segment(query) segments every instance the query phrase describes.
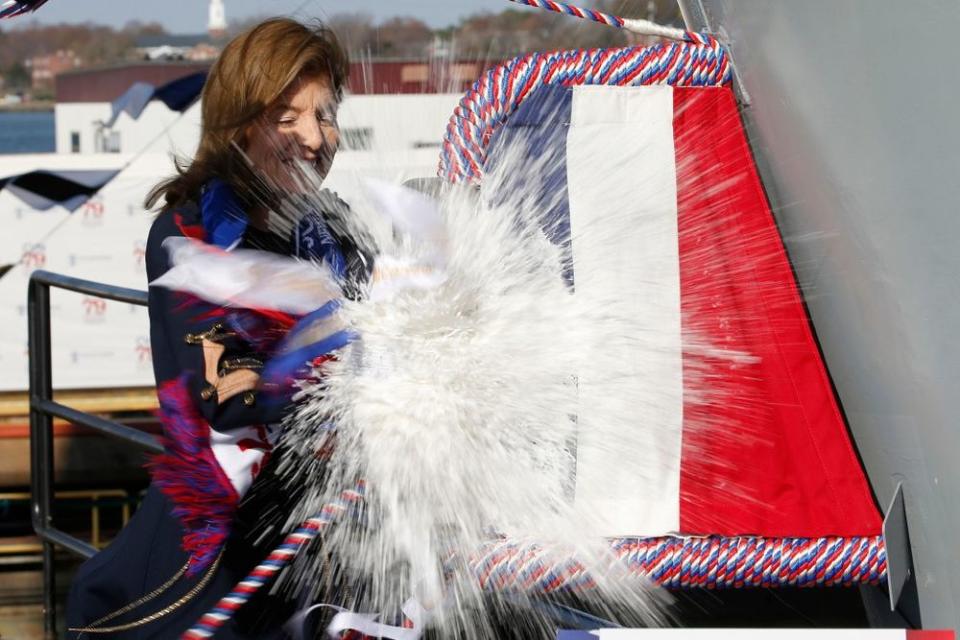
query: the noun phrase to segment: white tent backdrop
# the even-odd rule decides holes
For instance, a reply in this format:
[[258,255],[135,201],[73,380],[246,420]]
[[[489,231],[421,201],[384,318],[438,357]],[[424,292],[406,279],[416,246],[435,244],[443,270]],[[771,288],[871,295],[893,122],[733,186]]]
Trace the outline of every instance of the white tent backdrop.
[[[200,114],[198,103],[133,159],[131,163],[86,204],[69,215],[62,209],[31,213],[50,217],[20,223],[10,235],[10,250],[24,256],[0,281],[0,391],[26,390],[28,383],[27,317],[26,312],[27,284],[32,271],[38,268],[75,277],[142,290],[147,287],[144,263],[145,241],[154,214],[143,210],[144,195],[160,180],[173,172],[171,154],[190,157],[199,137]],[[53,381],[55,388],[99,388],[149,386],[153,383],[147,314],[145,308],[54,290],[51,294]],[[359,197],[363,177],[370,176],[397,182],[410,178],[436,175],[438,151],[434,148],[344,150],[339,153],[325,185],[349,202]],[[439,116],[430,131],[438,142],[446,119]],[[0,210],[8,210],[9,200],[0,200]],[[349,114],[349,98],[342,107]],[[385,104],[394,96],[383,96]]]
[[[50,171],[84,184],[102,184],[92,174],[98,171],[119,170],[141,153],[148,151],[163,153],[165,148],[159,139],[170,140],[163,134],[182,120],[183,114],[167,107],[161,101],[152,101],[144,110],[140,118],[134,119],[122,112],[110,130],[121,136],[125,150],[131,149],[139,153],[71,153],[71,134],[78,134],[81,139],[81,148],[88,150],[97,147],[94,140],[98,127],[97,122],[108,120],[111,113],[111,104],[107,102],[58,104],[55,108],[55,123],[58,154],[14,154],[0,156],[0,177],[7,177],[37,170]],[[0,194],[0,213],[3,217],[4,233],[0,238],[0,265],[10,265],[23,259],[32,265],[43,259],[46,236],[56,230],[70,214],[67,207],[56,205],[44,210],[36,208],[15,195],[16,188],[8,185]],[[95,205],[86,214],[95,214]]]
[[[121,286],[143,289],[145,285],[143,250],[152,216],[143,210],[142,203],[147,191],[159,179],[172,171],[170,151],[193,153],[199,129],[199,107],[193,107],[134,158],[130,164],[95,196],[72,214],[65,215],[57,226],[36,240],[27,239],[35,249],[0,280],[0,324],[4,329],[0,343],[0,390],[24,390],[27,386],[27,341],[26,296],[30,273],[39,266],[50,271]],[[51,295],[54,386],[61,388],[127,387],[152,384],[146,309],[54,289]]]
[[[71,214],[65,207],[55,205],[45,210],[36,209],[15,194],[16,187],[8,187],[0,191],[0,212],[2,216],[4,232],[0,236],[0,266],[17,263],[25,253],[28,261],[42,258],[42,246],[38,255],[36,244],[41,242]],[[81,155],[71,154],[18,154],[0,156],[0,177],[8,177],[38,170],[46,170],[77,179],[70,175],[79,172],[86,174],[117,170],[130,160],[131,155],[109,154]],[[77,182],[86,182],[81,178]]]

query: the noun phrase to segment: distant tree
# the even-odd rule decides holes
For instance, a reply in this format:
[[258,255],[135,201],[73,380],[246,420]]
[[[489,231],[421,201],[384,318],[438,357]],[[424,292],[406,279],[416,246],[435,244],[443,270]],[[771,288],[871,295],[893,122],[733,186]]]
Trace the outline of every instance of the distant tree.
[[157,22],[142,22],[138,20],[127,21],[123,28],[122,32],[134,38],[146,35],[166,35],[167,32],[163,25]]
[[[326,19],[354,60],[381,57],[427,58],[433,50],[432,44],[439,39],[456,58],[471,58],[491,62],[527,52],[575,48],[623,46],[629,44],[646,44],[649,40],[614,28],[544,11],[514,8],[507,8],[499,12],[483,12],[467,16],[454,25],[434,30],[417,17],[396,17],[377,25],[370,15],[362,13],[338,13]],[[42,26],[36,23],[21,23],[16,29],[0,30],[0,66],[8,88],[30,86],[30,79],[24,63],[32,57],[69,49],[87,65],[103,64],[135,57],[134,41],[141,35],[166,33],[161,24],[132,21],[119,30],[92,24],[63,24]],[[675,0],[581,0],[580,4],[628,18],[651,18],[661,23],[681,25],[682,19]],[[227,34],[231,36],[262,21],[267,16],[255,16],[231,23]]]
[[133,38],[130,34],[108,27],[88,24],[80,25],[59,24],[42,26],[36,23],[31,23],[27,26],[6,32],[3,45],[0,49],[0,68],[8,68],[16,62],[22,63],[35,56],[53,53],[59,50],[71,50],[81,59],[84,65],[92,65],[112,62],[124,59],[133,46]]
[[[555,13],[529,9],[506,9],[497,13],[483,12],[466,17],[455,27],[445,32],[444,37],[454,41],[459,52],[492,60],[531,51],[544,51],[560,49],[623,46],[630,44],[647,44],[645,40],[623,30]],[[682,24],[677,4],[671,0],[600,0],[596,2],[583,1],[582,5],[623,17],[651,19],[665,24]]]
[[427,48],[433,40],[433,32],[423,21],[414,18],[396,17],[388,20],[377,27],[378,53],[385,56],[410,57],[421,57],[425,55]]
[[232,37],[241,33],[242,32],[271,17],[267,14],[261,14],[238,20],[231,20],[228,25],[227,32],[227,37]]
[[7,90],[16,90],[28,88],[31,84],[31,75],[22,62],[16,62],[5,69],[4,76]]
[[326,21],[328,25],[336,34],[342,45],[348,52],[351,57],[358,58],[372,53],[377,45],[377,32],[372,18],[369,14],[361,13],[340,13],[332,16]]
[[50,87],[41,87],[33,91],[32,97],[31,97],[33,101],[51,101],[55,99],[55,95],[53,89]]

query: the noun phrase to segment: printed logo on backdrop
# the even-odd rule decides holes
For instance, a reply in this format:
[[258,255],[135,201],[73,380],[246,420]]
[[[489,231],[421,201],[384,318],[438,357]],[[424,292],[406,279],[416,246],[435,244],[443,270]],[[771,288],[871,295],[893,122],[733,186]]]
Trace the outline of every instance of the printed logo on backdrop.
[[72,351],[70,355],[71,363],[81,365],[97,361],[112,360],[115,358],[117,352],[108,350],[104,350],[100,351]]
[[84,322],[88,324],[98,324],[105,321],[107,309],[107,301],[93,296],[84,296],[81,301]]
[[102,226],[105,213],[105,206],[102,198],[98,196],[94,196],[86,201],[81,207],[80,212],[82,225],[86,227],[97,227]]
[[152,351],[149,338],[148,336],[137,336],[136,343],[134,349],[137,367],[139,369],[146,369],[152,367]]
[[143,270],[145,266],[146,242],[142,240],[135,240],[132,253],[136,270],[139,272]]
[[26,243],[22,246],[21,263],[26,271],[31,272],[36,269],[41,269],[45,267],[47,262],[46,246],[42,243]]

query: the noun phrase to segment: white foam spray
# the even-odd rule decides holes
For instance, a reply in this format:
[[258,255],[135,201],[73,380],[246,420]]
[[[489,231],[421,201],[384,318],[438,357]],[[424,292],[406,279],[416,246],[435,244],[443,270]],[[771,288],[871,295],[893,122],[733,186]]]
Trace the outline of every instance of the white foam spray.
[[[353,202],[338,232],[351,236],[376,256],[376,267],[360,298],[343,301],[335,327],[348,326],[361,337],[303,382],[297,410],[285,421],[279,472],[299,497],[286,524],[289,530],[362,480],[367,488],[362,511],[324,532],[318,548],[299,557],[279,585],[335,597],[344,605],[396,619],[405,602],[418,601],[441,637],[500,638],[505,626],[519,628],[519,637],[553,637],[557,609],[544,609],[544,582],[535,573],[502,589],[496,579],[480,581],[475,556],[491,540],[506,537],[539,550],[510,571],[534,569],[545,557],[575,558],[592,588],[576,592],[576,605],[623,624],[663,624],[663,593],[613,560],[606,537],[664,533],[637,521],[636,505],[664,499],[659,495],[623,497],[633,484],[657,488],[660,479],[678,477],[680,449],[664,422],[684,405],[728,401],[710,386],[711,367],[697,367],[697,354],[713,362],[748,363],[750,355],[723,349],[687,332],[680,343],[676,303],[667,290],[674,286],[655,263],[647,272],[615,255],[603,268],[580,265],[577,254],[599,255],[629,238],[677,242],[659,223],[663,215],[639,215],[636,197],[606,203],[604,215],[582,222],[570,234],[549,214],[565,195],[523,178],[556,171],[557,153],[533,153],[523,139],[498,151],[498,162],[486,173],[482,189],[448,186],[432,189],[429,196],[382,184],[371,184],[366,201]],[[271,227],[294,229],[305,197],[322,209],[330,203],[310,168],[294,164],[298,196],[272,212]],[[678,367],[683,349],[683,386],[663,384],[666,373]],[[587,475],[578,465],[587,460],[617,460],[609,466],[593,464]],[[642,305],[645,323],[636,322],[637,304]],[[578,288],[578,282],[619,284]],[[642,301],[630,283],[644,285]],[[612,170],[606,180],[624,180]]]
[[[335,361],[324,364],[316,382],[305,386],[299,409],[285,424],[282,472],[304,492],[288,524],[305,519],[362,478],[368,487],[363,518],[337,526],[321,542],[336,561],[362,609],[392,613],[411,597],[426,606],[443,637],[497,637],[498,620],[519,603],[525,637],[552,636],[556,626],[536,608],[540,586],[498,594],[482,593],[471,557],[496,535],[537,544],[548,553],[576,557],[596,585],[583,595],[600,614],[630,616],[633,623],[663,623],[662,600],[643,579],[618,569],[606,543],[612,505],[577,497],[577,456],[613,454],[622,463],[592,478],[593,487],[677,475],[680,452],[660,437],[660,419],[682,400],[674,389],[661,390],[658,377],[666,362],[679,359],[679,347],[656,320],[638,332],[629,291],[608,286],[580,296],[565,278],[572,263],[578,280],[605,276],[578,271],[572,249],[597,253],[620,237],[664,232],[632,216],[636,203],[623,202],[621,215],[596,220],[578,229],[573,241],[553,242],[559,227],[544,215],[563,194],[530,194],[517,185],[516,171],[551,171],[549,153],[532,161],[523,145],[501,151],[499,169],[486,176],[483,191],[450,187],[433,192],[434,202],[407,191],[374,185],[367,203],[354,203],[351,221],[363,227],[379,258],[373,278],[361,300],[344,302],[339,318],[362,337]],[[326,569],[327,553],[300,560],[287,581],[309,587]],[[647,292],[657,290],[656,274],[631,272],[617,273],[618,282],[647,282]],[[648,318],[677,313],[655,295],[644,301]],[[585,408],[578,390],[585,380],[605,398]]]

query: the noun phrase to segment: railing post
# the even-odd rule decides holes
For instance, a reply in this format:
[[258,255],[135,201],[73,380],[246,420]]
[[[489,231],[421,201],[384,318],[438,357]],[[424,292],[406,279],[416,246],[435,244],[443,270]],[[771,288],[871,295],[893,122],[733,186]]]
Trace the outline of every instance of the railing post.
[[[35,531],[42,531],[51,525],[51,496],[54,480],[53,457],[53,419],[49,414],[39,409],[40,402],[52,399],[50,309],[50,291],[48,285],[38,280],[31,280],[28,289],[28,345],[30,356],[29,365],[30,427],[31,484],[31,517]],[[53,543],[42,537],[44,635],[48,638],[54,638],[56,634],[56,606],[54,548]]]
[[[31,518],[34,529],[42,544],[43,573],[43,610],[45,638],[56,638],[56,593],[54,552],[56,544],[81,557],[93,557],[98,548],[55,528],[52,521],[51,504],[54,494],[54,453],[53,420],[57,417],[159,453],[163,449],[156,438],[131,427],[54,402],[52,398],[52,363],[50,291],[52,287],[140,306],[147,306],[147,293],[38,270],[31,275],[28,287],[29,381],[30,415],[31,505]],[[93,528],[95,540],[99,534],[98,521]],[[124,523],[128,519],[129,511],[125,511]]]

